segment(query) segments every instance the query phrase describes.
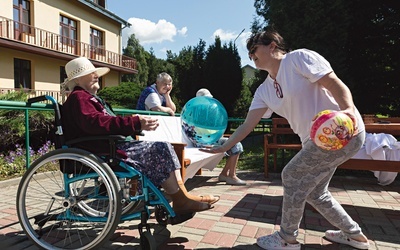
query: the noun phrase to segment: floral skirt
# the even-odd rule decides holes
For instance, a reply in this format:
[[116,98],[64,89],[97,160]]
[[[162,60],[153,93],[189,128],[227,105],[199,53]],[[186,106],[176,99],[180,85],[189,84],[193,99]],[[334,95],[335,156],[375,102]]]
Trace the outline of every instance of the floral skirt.
[[177,156],[171,144],[167,142],[139,141],[130,141],[117,145],[118,149],[125,151],[128,157],[126,161],[130,165],[147,177],[156,187],[161,185],[165,180],[169,178],[170,173],[181,167]]

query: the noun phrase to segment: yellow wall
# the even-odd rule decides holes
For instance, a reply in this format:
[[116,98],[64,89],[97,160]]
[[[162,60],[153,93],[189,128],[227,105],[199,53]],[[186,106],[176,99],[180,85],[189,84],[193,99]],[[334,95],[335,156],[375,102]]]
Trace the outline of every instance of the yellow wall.
[[119,73],[114,71],[110,71],[107,75],[103,76],[103,86],[108,86],[106,87],[114,86],[118,86],[120,81],[119,80]]
[[[120,34],[121,24],[115,21],[75,0],[31,0],[32,26],[59,35],[59,16],[63,15],[78,22],[78,36],[77,40],[85,43],[90,44],[90,29],[91,27],[104,32],[104,40],[105,45],[104,49],[116,53],[121,53]],[[19,58],[31,61],[32,73],[32,89],[40,90],[59,91],[60,87],[60,66],[64,66],[67,62],[65,61],[28,53],[16,50],[13,50],[0,47],[0,88],[14,88],[14,58]],[[13,20],[13,0],[0,0],[0,15]],[[119,84],[120,75],[117,71],[112,71],[103,78],[103,83],[107,86],[115,86]]]
[[5,17],[9,19],[13,19],[13,1],[11,0],[0,0],[0,16],[1,16]]
[[31,69],[33,82],[32,89],[54,91],[59,91],[60,89],[59,79],[60,71],[60,66],[65,65],[64,61],[41,56],[20,51],[1,48],[2,55],[0,58],[0,65],[2,70],[1,79],[0,77],[1,84],[1,88],[14,88],[14,58],[17,58],[31,61]]
[[[14,88],[14,58],[17,58],[31,61],[32,73],[32,79],[35,79],[32,89],[47,91],[60,91],[60,67],[65,65],[66,61],[40,56],[33,54],[8,49],[0,48],[0,68],[2,72],[0,79],[0,88]],[[119,83],[119,76],[118,72],[112,71],[103,77],[103,83],[106,86],[117,86]]]
[[42,0],[40,1],[36,0],[34,3],[34,25],[39,28],[59,34],[59,20],[60,14],[78,22],[78,38],[77,40],[85,43],[90,44],[90,29],[91,27],[104,32],[105,38],[104,36],[105,49],[116,53],[120,53],[120,41],[119,43],[121,24],[76,1],[62,0]]
[[13,75],[14,69],[12,53],[11,51],[0,47],[0,68],[1,72],[0,77],[0,88],[14,88],[14,77]]

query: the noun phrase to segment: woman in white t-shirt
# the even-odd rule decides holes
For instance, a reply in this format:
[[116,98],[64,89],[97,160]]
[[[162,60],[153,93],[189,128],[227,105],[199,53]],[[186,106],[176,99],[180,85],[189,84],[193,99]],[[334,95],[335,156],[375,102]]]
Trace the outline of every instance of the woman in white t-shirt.
[[[257,238],[257,244],[264,249],[301,249],[301,244],[296,240],[301,219],[303,215],[306,201],[310,204],[333,225],[340,230],[326,230],[325,237],[330,240],[338,243],[347,244],[360,249],[368,249],[369,244],[360,227],[334,198],[328,190],[330,180],[338,166],[356,154],[361,147],[365,139],[365,129],[363,121],[353,102],[350,90],[335,74],[328,61],[316,52],[305,49],[300,49],[289,52],[286,51],[283,38],[274,30],[270,30],[254,34],[247,41],[249,56],[254,62],[257,68],[269,72],[268,76],[256,91],[244,124],[239,127],[222,146],[203,150],[210,152],[223,152],[246,137],[258,123],[261,118],[269,118],[274,112],[287,119],[291,127],[299,136],[302,142],[302,149],[285,167],[282,172],[282,181],[284,190],[281,222],[279,232]],[[340,150],[330,151],[319,148],[309,137],[312,119],[319,111],[328,110],[340,110],[347,113],[354,121],[357,133],[348,144]]]

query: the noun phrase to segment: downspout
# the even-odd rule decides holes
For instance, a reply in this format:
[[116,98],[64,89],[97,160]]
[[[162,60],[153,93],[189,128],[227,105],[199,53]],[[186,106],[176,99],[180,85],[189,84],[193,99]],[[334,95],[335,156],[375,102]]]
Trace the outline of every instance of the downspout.
[[[126,22],[126,23],[120,30],[120,35],[121,43],[120,41],[120,46],[119,50],[120,48],[121,58],[121,62],[122,60],[123,53],[122,48],[122,30],[126,28],[131,26],[132,25],[128,22]],[[120,83],[122,79],[122,75],[120,72],[119,74],[119,81]]]

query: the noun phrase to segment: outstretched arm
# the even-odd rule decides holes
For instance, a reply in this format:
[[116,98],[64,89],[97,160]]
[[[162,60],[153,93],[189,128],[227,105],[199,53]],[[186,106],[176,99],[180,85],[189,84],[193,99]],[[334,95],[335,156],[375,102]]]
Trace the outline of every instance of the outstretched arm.
[[243,140],[256,126],[259,122],[260,120],[267,110],[267,108],[263,108],[261,109],[257,109],[249,111],[245,120],[243,124],[240,126],[238,128],[229,138],[223,145],[215,147],[209,148],[199,149],[205,152],[214,153],[219,153],[228,151],[231,148],[237,143]]

